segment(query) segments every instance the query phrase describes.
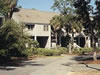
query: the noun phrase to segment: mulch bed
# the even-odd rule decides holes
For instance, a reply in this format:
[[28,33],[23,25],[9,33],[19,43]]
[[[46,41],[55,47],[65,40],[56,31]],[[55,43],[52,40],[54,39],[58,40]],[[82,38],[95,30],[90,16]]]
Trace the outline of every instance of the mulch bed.
[[100,60],[95,61],[91,60],[86,60],[88,61],[79,61],[79,64],[100,64]]
[[78,72],[70,72],[69,75],[100,75],[100,71],[80,71]]
[[[100,64],[100,56],[100,52],[97,52],[97,55],[99,55],[97,58],[99,60],[95,61],[94,62],[92,55],[93,57],[93,52],[83,55],[79,55],[79,57],[80,57],[78,62],[80,63],[78,64]],[[87,57],[87,58],[86,59],[86,57]]]

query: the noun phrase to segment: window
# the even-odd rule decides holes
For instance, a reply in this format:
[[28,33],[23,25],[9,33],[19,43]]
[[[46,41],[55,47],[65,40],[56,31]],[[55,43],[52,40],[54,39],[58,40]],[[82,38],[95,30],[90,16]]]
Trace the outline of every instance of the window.
[[48,25],[44,25],[44,31],[48,31]]
[[35,25],[26,25],[28,29],[29,30],[33,30],[34,26]]

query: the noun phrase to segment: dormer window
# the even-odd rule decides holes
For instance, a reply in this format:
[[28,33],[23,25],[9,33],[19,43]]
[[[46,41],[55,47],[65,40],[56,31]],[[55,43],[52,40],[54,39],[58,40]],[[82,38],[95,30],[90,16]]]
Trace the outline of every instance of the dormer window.
[[28,29],[29,30],[33,30],[34,26],[35,25],[27,24],[26,25]]

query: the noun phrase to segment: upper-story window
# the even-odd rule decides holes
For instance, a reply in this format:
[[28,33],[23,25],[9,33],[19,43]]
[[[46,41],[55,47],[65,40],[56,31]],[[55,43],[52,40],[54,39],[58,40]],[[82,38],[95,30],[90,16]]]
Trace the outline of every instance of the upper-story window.
[[29,30],[33,30],[34,26],[35,25],[26,24],[26,25],[28,29]]
[[48,31],[49,29],[48,30],[48,25],[44,25],[44,31]]

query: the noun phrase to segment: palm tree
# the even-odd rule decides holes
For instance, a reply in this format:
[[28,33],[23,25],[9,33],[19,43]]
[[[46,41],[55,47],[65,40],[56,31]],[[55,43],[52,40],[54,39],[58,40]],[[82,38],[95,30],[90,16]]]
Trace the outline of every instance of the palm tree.
[[[52,18],[52,20],[50,21],[50,24],[51,24],[56,32],[56,39],[57,39],[57,31],[59,30],[60,32],[62,28],[65,27],[65,29],[68,35],[69,35],[69,33],[72,33],[72,36],[70,40],[70,43],[69,44],[71,43],[71,46],[69,47],[69,53],[72,53],[73,48],[74,49],[73,43],[74,44],[74,29],[76,32],[80,32],[82,30],[82,21],[78,20],[77,16],[71,15],[71,14],[68,14],[68,15],[59,15],[59,16],[56,16]],[[71,48],[70,48],[71,47]]]
[[66,15],[64,20],[65,20],[66,31],[67,33],[71,33],[72,35],[72,37],[71,37],[69,45],[71,44],[71,49],[69,46],[69,53],[71,54],[74,49],[74,33],[77,32],[81,32],[82,30],[82,26],[83,28],[82,24],[82,20],[80,20],[79,21],[78,16],[70,14],[69,14],[67,15]]
[[53,17],[50,22],[50,26],[51,24],[55,33],[56,41],[57,44],[57,39],[58,35],[61,30],[61,28],[62,28],[64,24],[62,23],[64,23],[63,20],[63,16],[59,15],[57,15]]

